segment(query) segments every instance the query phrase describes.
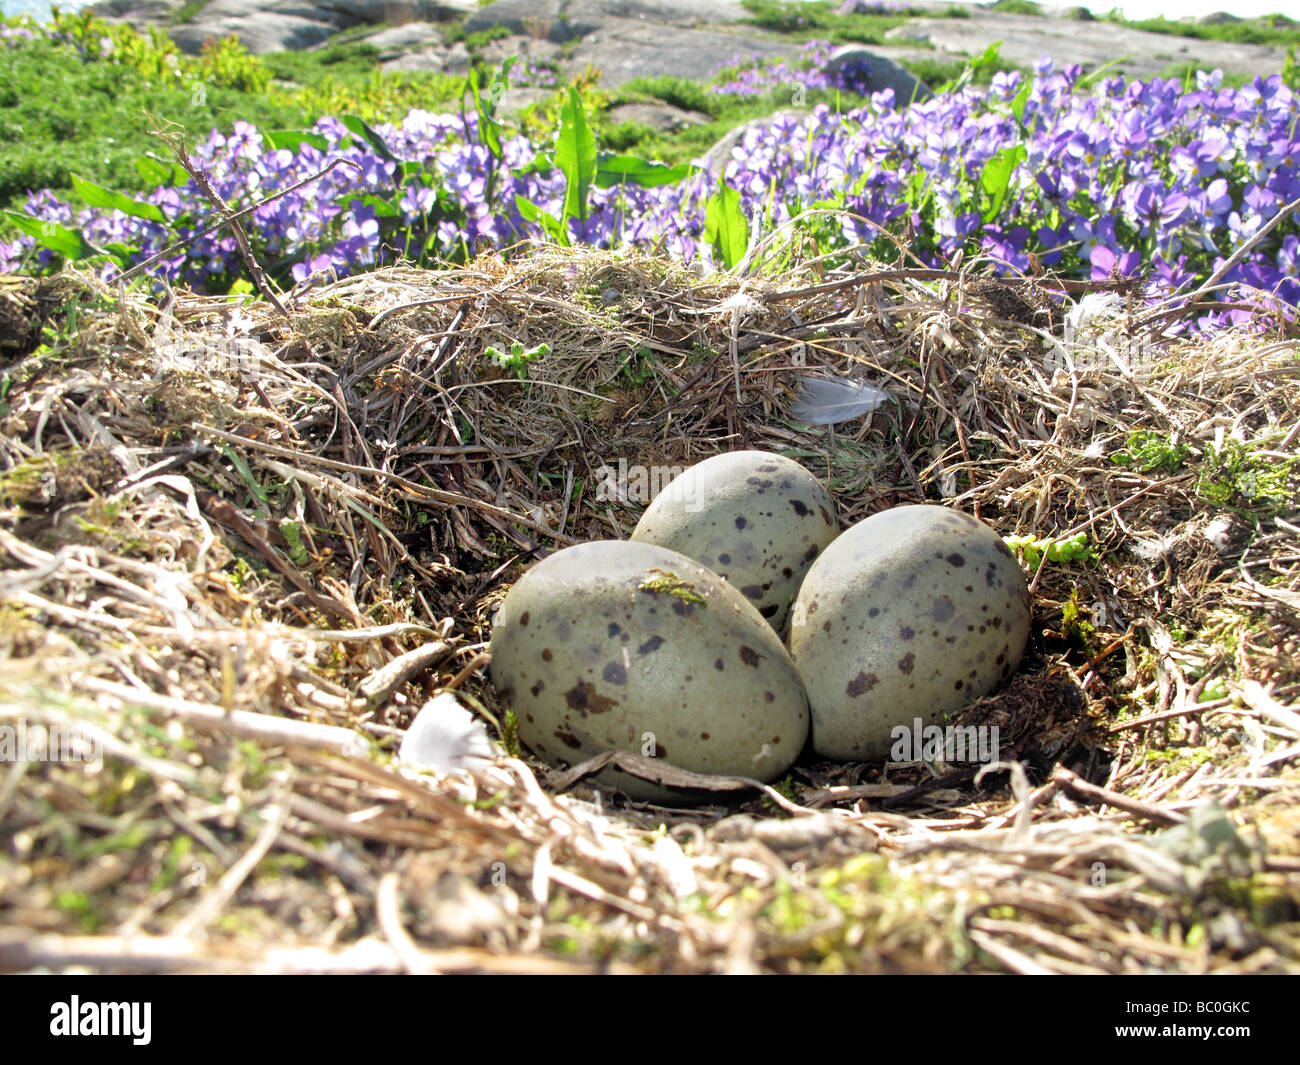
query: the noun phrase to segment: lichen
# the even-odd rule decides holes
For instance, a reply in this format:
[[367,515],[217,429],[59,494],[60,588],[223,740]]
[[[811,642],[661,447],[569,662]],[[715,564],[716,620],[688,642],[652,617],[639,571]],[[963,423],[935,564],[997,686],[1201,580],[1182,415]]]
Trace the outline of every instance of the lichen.
[[703,606],[707,605],[704,597],[697,592],[691,583],[670,572],[653,568],[650,573],[655,575],[644,578],[638,587],[642,590],[658,594],[666,594],[674,596],[683,602]]

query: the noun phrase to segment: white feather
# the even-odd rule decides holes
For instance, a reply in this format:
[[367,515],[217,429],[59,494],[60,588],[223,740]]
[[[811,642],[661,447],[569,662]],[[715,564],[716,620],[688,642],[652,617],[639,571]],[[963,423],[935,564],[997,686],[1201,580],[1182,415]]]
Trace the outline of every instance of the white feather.
[[889,393],[867,382],[844,378],[807,377],[803,379],[801,391],[790,408],[791,416],[810,425],[831,425],[869,414],[891,397]]
[[1125,300],[1113,293],[1088,293],[1066,313],[1064,336],[1067,347],[1082,343],[1083,339],[1090,331],[1102,333],[1111,331],[1118,327],[1119,321],[1125,310]]
[[398,754],[399,761],[408,768],[430,770],[442,773],[463,773],[482,768],[496,756],[485,727],[462,705],[452,692],[442,692],[424,705],[414,718],[403,737]]

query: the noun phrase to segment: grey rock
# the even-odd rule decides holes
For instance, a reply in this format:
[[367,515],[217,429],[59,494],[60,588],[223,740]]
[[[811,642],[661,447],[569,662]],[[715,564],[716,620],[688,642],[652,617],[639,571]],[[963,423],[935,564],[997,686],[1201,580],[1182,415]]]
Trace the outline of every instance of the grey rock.
[[693,125],[706,124],[711,120],[709,116],[700,112],[678,108],[667,104],[631,103],[616,106],[609,111],[607,117],[610,124],[638,123],[661,132],[674,132]]
[[381,23],[401,24],[414,21],[445,22],[458,19],[479,9],[476,0],[333,0],[321,4],[322,9],[336,13],[336,20],[342,29],[357,25],[373,25]]
[[208,36],[219,39],[234,34],[251,53],[306,50],[338,32],[359,26],[388,23],[436,22],[458,17],[475,6],[471,0],[340,0],[322,3],[304,0],[213,0],[198,12],[192,22],[168,28],[168,36],[186,53],[197,54]]
[[[474,0],[213,0],[185,25],[168,24],[182,0],[108,0],[94,6],[94,13],[141,28],[160,24],[185,52],[197,53],[204,39],[235,34],[253,53],[313,48],[339,32],[363,25],[433,23],[468,12],[464,25],[468,33],[503,25],[517,36],[490,44],[497,50],[523,40],[554,49],[568,41],[573,53],[566,65],[566,74],[582,74],[588,64],[604,72],[603,85],[612,88],[633,77],[671,74],[705,79],[722,66],[758,53],[766,57],[795,55],[801,49],[786,38],[738,24],[748,13],[735,0],[498,0],[480,9]],[[870,51],[897,60],[922,58],[943,63],[977,55],[997,41],[1006,61],[1029,68],[1044,55],[1052,55],[1058,70],[1076,62],[1091,70],[1120,58],[1113,71],[1143,78],[1159,74],[1169,65],[1171,54],[1202,68],[1252,76],[1277,72],[1285,54],[1280,47],[1170,37],[1138,31],[1097,19],[1082,26],[1060,7],[1039,17],[1013,15],[969,4],[969,19],[915,18],[891,33],[889,42]],[[443,69],[430,42],[392,47],[408,53],[385,59],[384,69]],[[934,47],[921,55],[916,47],[925,40]],[[452,60],[452,69],[463,72],[462,59]]]
[[865,69],[870,72],[864,81],[859,82],[860,91],[865,95],[892,89],[898,104],[903,107],[913,100],[924,100],[933,94],[928,87],[907,70],[877,52],[859,45],[847,45],[836,49],[826,64],[825,71],[828,75],[841,75],[848,71]]
[[446,59],[439,49],[427,49],[422,51],[402,53],[394,58],[386,59],[381,62],[381,67],[384,72],[408,72],[455,73],[446,69]]
[[706,80],[722,67],[746,60],[755,54],[768,58],[785,58],[798,54],[802,50],[775,37],[752,36],[707,30],[679,29],[667,35],[663,27],[629,19],[611,19],[597,32],[584,36],[572,50],[564,66],[565,73],[571,76],[580,74],[589,66],[601,72],[601,87],[616,87],[636,78],[671,75]]
[[[1084,26],[1067,18],[1012,15],[975,6],[967,19],[920,18],[904,25],[923,29],[934,48],[928,58],[940,62],[980,55],[992,44],[999,43],[1001,57],[1010,63],[1031,68],[1044,56],[1051,56],[1058,71],[1075,62],[1090,71],[1118,60],[1110,71],[1144,79],[1160,74],[1169,63],[1168,54],[1173,51],[1207,70],[1222,68],[1226,73],[1265,74],[1279,70],[1285,54],[1281,48],[1232,42],[1180,38],[1137,30],[1098,19]],[[891,46],[874,49],[892,57],[898,54]]]
[[536,61],[545,61],[555,59],[561,53],[561,46],[544,38],[535,38],[519,35],[513,35],[509,37],[497,39],[486,43],[478,52],[488,65],[495,65],[512,56],[521,58],[520,68],[522,69],[522,57],[530,57]]
[[545,39],[560,43],[580,35],[567,29],[567,24],[561,17],[562,0],[497,0],[470,15],[463,23],[463,28],[467,34],[479,33],[498,27],[505,27],[515,34]]
[[478,32],[502,25],[513,32],[546,39],[560,43],[599,32],[614,20],[630,20],[660,26],[691,27],[706,23],[720,23],[736,21],[749,15],[740,4],[730,0],[572,0],[497,0],[473,13],[463,24],[467,33]]
[[95,5],[94,14],[112,24],[124,23],[135,24],[165,24],[183,4],[184,0],[107,0],[107,2]]
[[468,74],[471,64],[471,56],[463,43],[458,42],[445,52],[441,53],[442,63],[442,70],[444,74],[464,76]]
[[219,40],[234,34],[249,52],[256,54],[279,51],[294,51],[303,50],[324,40],[336,32],[336,27],[328,23],[292,15],[267,12],[254,17],[242,18],[206,18],[172,28],[167,34],[182,52],[193,55],[199,54],[204,41],[210,37]]
[[909,43],[926,43],[930,41],[930,36],[926,25],[909,23],[889,30],[883,36],[887,40]]
[[380,59],[395,58],[398,53],[431,45],[441,46],[443,38],[441,28],[435,24],[423,20],[381,30],[366,37],[367,43],[380,50]]

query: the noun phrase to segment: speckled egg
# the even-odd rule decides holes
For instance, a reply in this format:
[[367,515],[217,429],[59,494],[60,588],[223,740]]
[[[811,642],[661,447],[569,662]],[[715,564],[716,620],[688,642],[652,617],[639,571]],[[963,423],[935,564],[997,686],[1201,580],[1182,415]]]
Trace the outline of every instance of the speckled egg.
[[812,746],[823,757],[848,760],[881,760],[888,756],[892,728],[921,718],[924,725],[942,724],[944,716],[1004,683],[1018,667],[1030,630],[1030,599],[1024,573],[995,531],[965,513],[936,505],[901,506],[873,515],[844,532],[809,569],[792,611],[789,650],[804,680],[812,715]]
[[[602,541],[565,548],[532,567],[510,590],[493,625],[491,677],[501,699],[515,711],[521,741],[551,765],[575,764],[611,748],[656,756],[679,768],[706,774],[739,775],[769,781],[780,777],[800,753],[808,733],[808,707],[801,680],[783,644],[751,603],[719,576],[682,554],[647,543]],[[597,778],[639,799],[680,802],[691,797],[618,771],[606,771]]]
[[649,504],[630,539],[677,550],[721,575],[751,601],[776,632],[784,632],[792,602],[810,565],[839,532],[834,504],[825,487],[797,462],[768,452],[745,450],[714,456],[683,471]]

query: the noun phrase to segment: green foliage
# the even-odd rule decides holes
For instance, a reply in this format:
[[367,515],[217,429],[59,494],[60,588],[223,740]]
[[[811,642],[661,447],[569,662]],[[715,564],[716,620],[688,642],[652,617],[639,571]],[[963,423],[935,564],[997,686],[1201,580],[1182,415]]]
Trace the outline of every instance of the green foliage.
[[625,152],[653,139],[656,131],[644,123],[629,121],[602,130],[600,140],[605,147],[616,152]]
[[508,354],[493,346],[489,346],[484,349],[485,356],[497,365],[511,373],[521,381],[527,379],[529,363],[535,359],[549,354],[549,344],[542,343],[526,350],[522,343],[516,341],[511,343]]
[[[370,122],[399,119],[413,109],[454,109],[464,84],[464,78],[421,72],[387,74],[369,65],[363,70],[354,71],[341,69],[331,73],[326,72],[328,68],[318,68],[308,77],[309,83],[291,89],[273,86],[269,92],[270,98],[292,104],[302,117],[295,124],[309,124],[322,115],[355,114]],[[274,68],[283,56],[267,57]]]
[[638,387],[645,385],[654,379],[656,375],[653,351],[647,347],[642,347],[628,352],[627,356],[622,362],[620,368],[621,373],[631,385]]
[[300,567],[306,567],[310,561],[310,557],[302,536],[302,528],[301,524],[290,519],[284,518],[279,521],[279,528],[287,546],[289,555],[294,564]]
[[744,0],[742,5],[750,14],[749,23],[796,39],[823,38],[839,43],[850,42],[882,44],[888,31],[918,16],[933,16],[932,12],[922,8],[910,9],[878,14],[838,14],[840,4],[822,0],[811,2],[788,2],[784,0]]
[[1044,13],[1042,5],[1032,0],[997,0],[992,6],[993,10],[1008,14],[1028,16],[1042,16]]
[[1096,630],[1084,609],[1080,607],[1077,588],[1072,588],[1069,599],[1062,604],[1062,633],[1070,643],[1081,649],[1087,649],[1092,643],[1096,635]]
[[999,216],[1011,185],[1011,181],[1016,169],[1027,157],[1027,152],[1023,145],[1018,144],[1001,150],[986,163],[980,175],[980,185],[986,197],[981,205],[981,218],[986,223],[991,222]]
[[1037,538],[1031,535],[1005,537],[1004,541],[1010,550],[1019,554],[1028,568],[1036,571],[1045,553],[1049,563],[1097,562],[1096,553],[1089,544],[1086,532],[1081,532],[1061,541]]
[[198,75],[214,85],[254,94],[264,92],[270,80],[271,73],[256,57],[248,53],[233,34],[217,42],[210,38],[203,43],[198,64]]
[[1202,460],[1195,490],[1199,496],[1214,505],[1251,517],[1274,517],[1295,509],[1300,503],[1300,469],[1295,458],[1281,458],[1275,453],[1252,447],[1235,440],[1227,440],[1220,450],[1209,444]]
[[632,79],[621,87],[615,98],[616,103],[637,101],[643,99],[653,99],[682,109],[700,112],[716,118],[722,114],[727,102],[725,98],[709,91],[706,86],[695,80],[666,75],[658,77],[644,77]]
[[202,69],[201,60],[180,56],[173,67],[174,47],[165,39],[157,48],[128,27],[106,27],[106,37],[134,44],[106,51],[98,38],[93,48],[101,54],[83,60],[73,46],[43,37],[0,49],[0,206],[22,204],[28,191],[49,188],[54,194],[78,200],[71,181],[74,171],[95,184],[129,194],[149,191],[157,183],[142,176],[136,164],[152,142],[146,112],[177,124],[191,143],[206,137],[214,127],[228,131],[239,117],[269,128],[304,124],[303,112],[272,93],[254,94],[218,81],[227,78],[246,85],[229,52],[216,52],[210,61],[221,71],[219,79]]
[[706,203],[704,239],[712,246],[714,256],[729,270],[742,260],[748,248],[749,226],[742,209],[740,194],[721,181],[718,188]]
[[1182,466],[1189,452],[1186,446],[1174,443],[1170,438],[1152,430],[1141,430],[1130,434],[1126,440],[1125,449],[1110,456],[1113,463],[1129,467],[1138,472],[1156,472],[1172,474]]
[[190,23],[203,8],[207,6],[208,0],[188,0],[171,14],[170,23],[177,25]]
[[521,749],[518,737],[519,723],[514,711],[507,709],[502,724],[501,734],[503,747],[509,757],[516,758],[521,757]]
[[1159,18],[1139,20],[1126,20],[1113,9],[1106,17],[1107,21],[1148,32],[1206,40],[1288,47],[1300,45],[1300,24],[1288,19],[1274,16],[1216,24]]
[[585,108],[576,88],[570,86],[568,100],[562,112],[561,125],[556,144],[555,160],[566,179],[566,187],[562,223],[574,217],[585,224],[588,214],[588,197],[596,172],[597,156],[595,139],[587,120]]

